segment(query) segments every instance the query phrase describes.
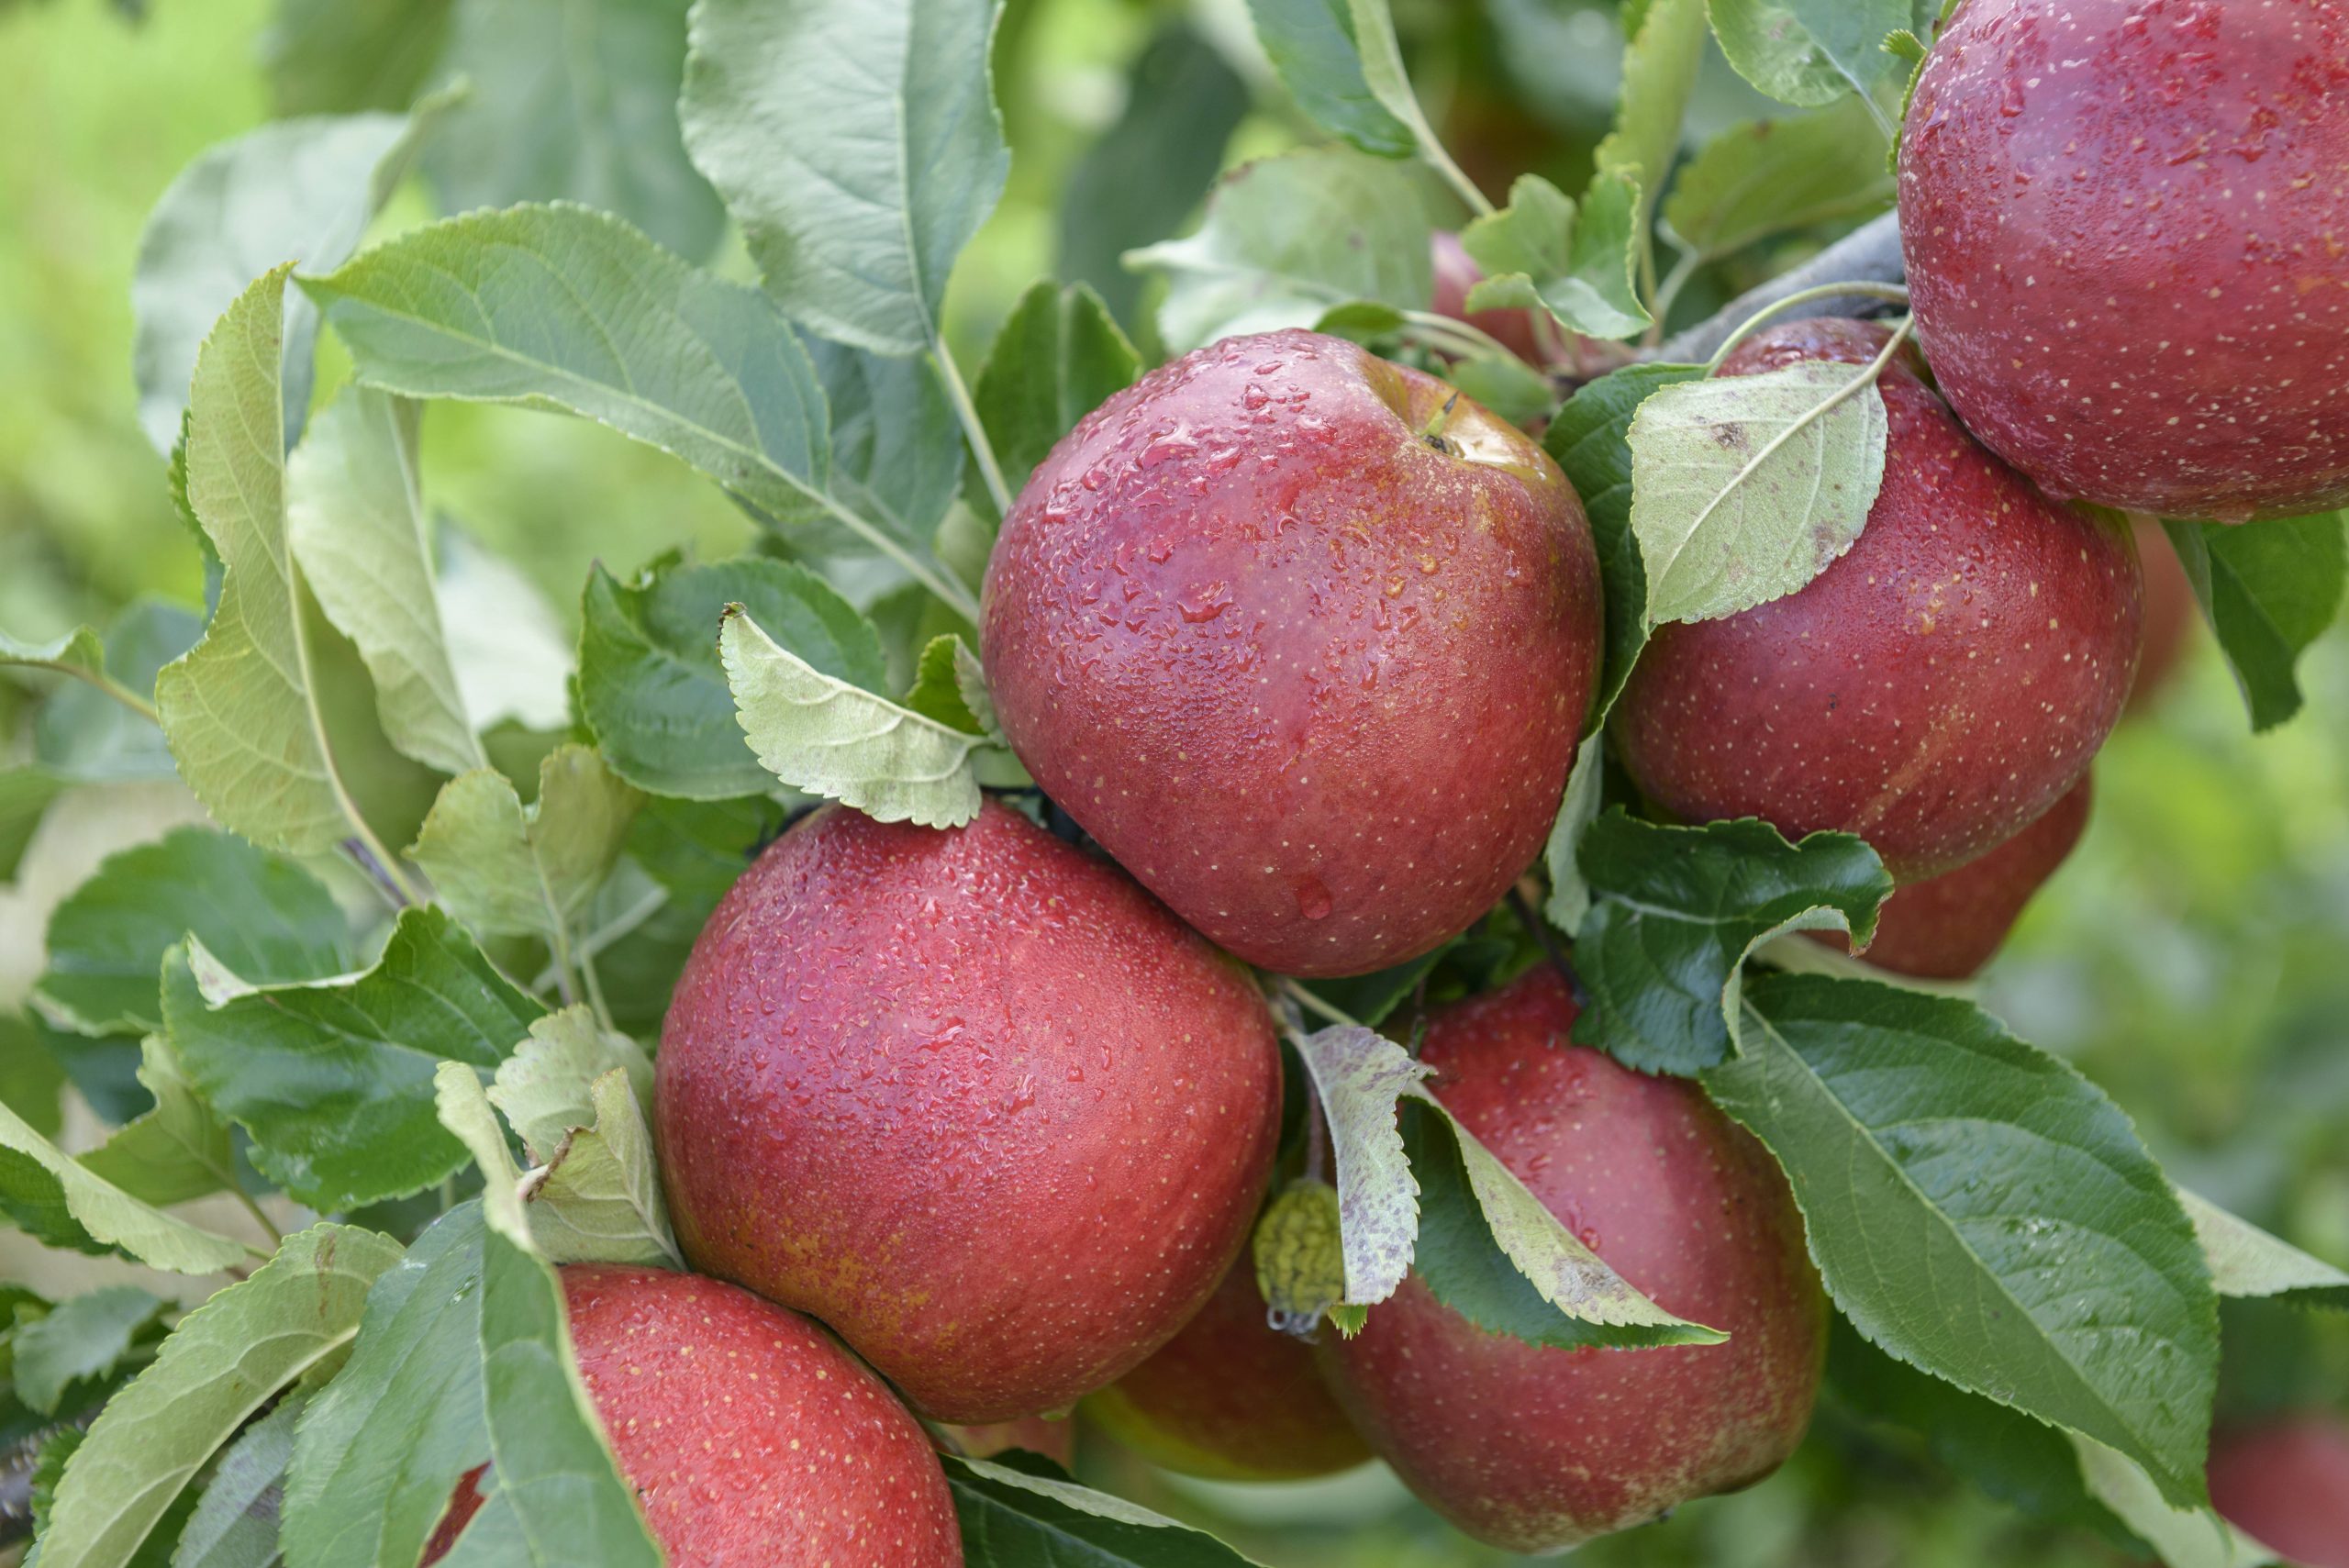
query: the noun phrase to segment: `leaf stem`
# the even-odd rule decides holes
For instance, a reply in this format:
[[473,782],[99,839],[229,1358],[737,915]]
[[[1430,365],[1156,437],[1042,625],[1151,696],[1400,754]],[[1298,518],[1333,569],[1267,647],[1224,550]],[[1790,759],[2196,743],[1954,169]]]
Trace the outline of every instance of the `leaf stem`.
[[1643,346],[1652,348],[1663,340],[1666,317],[1679,293],[1708,259],[1699,249],[1692,247],[1678,255],[1674,265],[1657,286],[1650,307],[1652,322],[1643,340]]
[[[1907,305],[1909,294],[1903,284],[1857,281],[1823,284],[1804,289],[1768,304],[1737,327],[1704,365],[1706,375],[1715,374],[1735,347],[1774,316],[1788,308],[1820,298],[1859,296],[1872,297]],[[1909,329],[1912,322],[1905,317],[1895,336],[1895,342],[1887,347],[1886,359]]]
[[1281,976],[1277,984],[1282,993],[1303,1007],[1333,1025],[1353,1028],[1366,1027],[1325,1000],[1293,977]]
[[818,497],[824,509],[873,544],[948,606],[974,625],[980,616],[977,597],[963,584],[937,570],[892,539],[885,530],[827,493]]
[[259,1227],[270,1239],[273,1250],[283,1244],[284,1238],[283,1232],[270,1218],[255,1199],[232,1179],[228,1189]]
[[1496,210],[1494,205],[1456,163],[1444,147],[1422,125],[1419,137],[1421,157],[1453,189],[1476,217],[1491,216]]
[[584,943],[576,954],[576,965],[588,996],[589,1004],[600,1027],[609,1033],[618,1032],[606,998],[595,963],[593,954],[584,950]]
[[963,428],[967,441],[980,468],[984,482],[1000,517],[1009,514],[1013,499],[989,438],[980,419],[974,402],[949,350],[941,339],[934,344],[930,356],[935,369]]
[[160,716],[152,702],[144,698],[104,672],[61,665],[56,667],[89,684],[149,722],[160,726]]
[[[1522,358],[1498,340],[1470,323],[1421,311],[1404,310],[1399,313],[1413,334],[1429,346],[1466,357]],[[1531,311],[1538,321],[1547,311]]]

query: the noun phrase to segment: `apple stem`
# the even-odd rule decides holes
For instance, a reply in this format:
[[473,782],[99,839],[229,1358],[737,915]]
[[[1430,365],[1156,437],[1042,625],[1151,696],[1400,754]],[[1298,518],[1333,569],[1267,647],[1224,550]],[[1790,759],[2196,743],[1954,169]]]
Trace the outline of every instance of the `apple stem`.
[[1443,432],[1460,400],[1461,395],[1455,388],[1449,395],[1419,432],[1428,444],[1440,450],[1450,450],[1452,447],[1445,438]]

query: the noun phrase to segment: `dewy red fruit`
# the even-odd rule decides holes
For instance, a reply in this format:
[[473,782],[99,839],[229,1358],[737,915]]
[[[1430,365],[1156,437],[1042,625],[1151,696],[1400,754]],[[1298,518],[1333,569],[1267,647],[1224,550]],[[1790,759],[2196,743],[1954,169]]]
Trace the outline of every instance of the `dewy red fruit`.
[[1799,1442],[1814,1401],[1824,1353],[1825,1300],[1805,1251],[1802,1223],[1785,1179],[1766,1151],[1685,1080],[1642,1075],[1566,1039],[1576,1010],[1557,973],[1542,967],[1498,992],[1441,1010],[1431,1018],[1423,1050],[1439,1099],[1557,1216],[1627,1280],[1669,1311],[1731,1335],[1717,1345],[1614,1351],[1544,1349],[1479,1329],[1443,1306],[1415,1273],[1352,1341],[1324,1341],[1334,1385],[1359,1429],[1418,1496],[1471,1536],[1514,1551],[1548,1551],[1650,1520],[1687,1500],[1752,1484],[1779,1465]]
[[1328,1474],[1366,1462],[1371,1452],[1339,1408],[1307,1343],[1270,1326],[1251,1259],[1243,1252],[1202,1310],[1165,1346],[1116,1384],[1087,1399],[1083,1409],[1109,1435],[1159,1466],[1190,1474],[1229,1480],[1286,1480]]
[[1598,667],[1600,604],[1595,546],[1579,504],[1554,463],[1521,433],[1467,400],[1442,383],[1330,337],[1287,331],[1224,340],[1161,368],[1088,415],[1036,471],[1005,524],[988,568],[981,633],[994,702],[1012,747],[1040,784],[1132,873],[1205,934],[1247,961],[1286,973],[1332,975],[1368,972],[1426,951],[1472,924],[1535,858],[1553,817]]
[[826,807],[783,836],[737,884],[706,926],[676,986],[658,1060],[657,1125],[662,1173],[680,1241],[695,1265],[818,1317],[933,1418],[980,1425],[1063,1407],[1136,1365],[1189,1319],[1243,1243],[1270,1170],[1281,1098],[1280,1059],[1269,1011],[1251,980],[1116,869],[991,802],[970,826],[941,832]]
[[[963,1562],[958,1524],[942,1473],[921,1428],[878,1379],[810,1321],[715,1279],[663,1271],[576,1265],[561,1271],[574,1346],[584,1382],[621,1469],[672,1568],[818,1568],[856,1562],[910,1568],[957,1568]],[[452,1545],[481,1502],[479,1471],[462,1483],[423,1561],[432,1563]]]
[[2230,520],[2326,510],[2349,495],[2349,7],[2332,0],[1967,0],[1932,47],[1908,113],[1899,152],[1899,211],[1909,283],[1925,349],[1943,394],[1976,435],[2056,496],[2149,512]]
[[[1876,966],[1920,978],[1955,980],[1973,975],[1995,955],[2032,896],[2067,858],[2085,829],[2091,802],[2091,782],[2086,775],[2048,811],[2006,842],[1958,868],[1898,889],[1882,906],[1874,940],[1864,956]],[[1849,944],[1842,932],[1805,932],[1824,945],[1844,950]]]
[[[1857,543],[1799,592],[1721,619],[1658,628],[1634,669],[1616,711],[1619,751],[1634,781],[1653,802],[1682,821],[1758,816],[1791,837],[1830,828],[1862,835],[1902,883],[1935,876],[1982,854],[2043,814],[2081,775],[2117,719],[2132,682],[2140,637],[2142,583],[2127,533],[2053,504],[1976,443],[1908,365],[1896,359],[1879,382],[1890,419],[1884,483]],[[1882,349],[1884,328],[1830,318],[1780,325],[1742,344],[1723,365],[1725,374],[1756,373],[1808,359],[1865,363]]]
[[2310,1412],[2220,1433],[2214,1440],[2207,1473],[2213,1504],[2221,1516],[2270,1549],[2308,1568],[2349,1568],[2349,1423],[2331,1413]]

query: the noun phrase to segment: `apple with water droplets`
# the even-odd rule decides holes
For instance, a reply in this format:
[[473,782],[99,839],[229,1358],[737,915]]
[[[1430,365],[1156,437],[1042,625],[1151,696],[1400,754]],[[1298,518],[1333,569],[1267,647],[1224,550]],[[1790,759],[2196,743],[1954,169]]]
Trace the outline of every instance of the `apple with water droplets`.
[[1186,928],[1121,871],[990,800],[968,826],[940,831],[827,806],[792,828],[739,880],[705,927],[681,975],[662,1032],[655,1118],[662,1173],[680,1243],[692,1264],[820,1318],[933,1419],[974,1426],[1062,1409],[1132,1368],[1189,1320],[1245,1241],[1274,1159],[1283,1087],[1274,1022],[1252,976]]
[[[814,1322],[709,1277],[657,1270],[582,1265],[561,1270],[573,1343],[584,1382],[623,1474],[671,1568],[823,1568],[845,1562],[886,1562],[900,1568],[961,1568],[960,1529],[943,1474],[922,1429],[880,1380]],[[486,1466],[464,1477],[422,1559],[433,1564],[454,1547],[496,1483]]]
[[1629,1283],[1670,1312],[1730,1334],[1717,1344],[1616,1350],[1545,1348],[1481,1329],[1441,1302],[1415,1273],[1388,1301],[1372,1307],[1359,1337],[1323,1342],[1333,1387],[1360,1431],[1421,1499],[1472,1537],[1513,1551],[1551,1551],[1656,1518],[1689,1499],[1747,1485],[1776,1469],[1799,1443],[1813,1405],[1825,1355],[1826,1301],[1806,1251],[1802,1222],[1785,1178],[1768,1152],[1685,1079],[1642,1075],[1567,1039],[1578,1009],[1556,971],[1543,966],[1502,989],[1431,1013],[1422,1052],[1437,1098],[1548,1207]]
[[1112,1438],[1160,1467],[1210,1479],[1268,1481],[1316,1477],[1365,1462],[1371,1452],[1336,1404],[1307,1340],[1271,1325],[1252,1260],[1244,1253],[1197,1316],[1152,1358],[1083,1404],[1084,1413]]
[[[1998,951],[2029,900],[2071,853],[2085,829],[2091,802],[2091,778],[2086,776],[2043,815],[2002,844],[1956,869],[1898,888],[1881,906],[1874,937],[1864,956],[1877,967],[1921,978],[1955,981],[1975,974]],[[1841,932],[1821,930],[1802,933],[1823,945],[1846,951],[1849,940]]]
[[[1792,838],[1824,829],[1865,838],[1898,883],[1919,882],[1965,864],[2042,817],[2080,777],[2118,718],[2132,681],[2141,634],[2141,577],[2127,531],[2051,502],[1971,438],[1909,364],[1896,357],[1878,382],[1889,418],[1883,484],[1857,541],[1799,591],[1720,619],[1659,627],[1634,667],[1614,714],[1621,761],[1645,796],[1679,821],[1759,817]],[[1774,326],[1738,346],[1722,366],[1724,375],[1757,373],[1809,360],[1867,364],[1887,342],[1885,327],[1827,317]]]
[[1906,116],[1898,158],[1900,226],[1909,289],[1924,347],[1943,395],[1974,434],[2055,496],[2155,514],[2232,520],[2324,511],[2349,496],[2349,7],[2331,0],[1965,0],[1932,46]]
[[1086,416],[1037,469],[1004,523],[986,573],[982,625],[984,663],[1005,735],[1035,780],[1117,860],[1194,927],[1247,962],[1293,975],[1357,974],[1408,960],[1458,934],[1492,906],[1538,854],[1555,812],[1598,669],[1600,604],[1596,550],[1579,502],[1553,462],[1528,438],[1431,376],[1384,361],[1343,339],[1294,330],[1224,339],[1162,367]]

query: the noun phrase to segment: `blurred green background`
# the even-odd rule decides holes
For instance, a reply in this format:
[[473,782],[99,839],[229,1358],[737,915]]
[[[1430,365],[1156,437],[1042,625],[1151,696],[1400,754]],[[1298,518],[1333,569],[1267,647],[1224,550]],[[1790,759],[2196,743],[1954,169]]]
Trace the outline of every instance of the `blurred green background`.
[[[2198,629],[2181,670],[2100,758],[2090,832],[1982,984],[1983,999],[2023,1035],[2068,1056],[2118,1097],[2180,1180],[2330,1261],[2349,1265],[2349,641],[2337,629],[2304,660],[2305,712],[2254,740],[2228,673]],[[136,24],[99,0],[0,4],[0,628],[36,639],[106,616],[140,592],[200,600],[199,557],[166,497],[164,468],[134,418],[128,289],[145,215],[173,175],[203,148],[261,123],[289,95],[264,69],[277,0],[161,0]],[[1154,6],[1110,0],[1014,0],[999,38],[998,83],[1016,153],[1010,191],[959,271],[949,306],[953,343],[970,364],[1024,286],[1052,272],[1091,277],[1145,339],[1148,302],[1102,250],[1105,232],[1143,243],[1190,223],[1208,174],[1306,134],[1251,50],[1242,0]],[[1914,1444],[1864,1428],[1828,1404],[1798,1461],[1748,1495],[1692,1505],[1669,1523],[1586,1549],[1576,1560],[1606,1564],[1816,1565],[2115,1562],[2123,1559],[2091,1539],[2031,1524],[1938,1470]],[[681,467],[585,423],[498,409],[441,406],[429,418],[425,478],[433,503],[522,568],[567,623],[589,561],[624,569],[674,545],[723,553],[749,540],[740,514]],[[1575,186],[1610,111],[1619,39],[1609,5],[1560,0],[1431,0],[1396,6],[1423,96],[1462,163],[1496,191],[1527,167]],[[1431,1568],[1501,1561],[1460,1541],[1375,1469],[1308,1486],[1209,1489],[1147,1473],[1096,1440],[1082,1468],[1171,1509],[1210,1518],[1276,1568]],[[2340,1321],[2230,1308],[2225,1410],[2349,1401],[2349,1334]],[[0,1008],[38,965],[39,895],[0,888]],[[1679,314],[1701,313],[1829,236],[1811,233],[1696,278]],[[1692,139],[1769,109],[1713,61],[1691,127]],[[27,747],[19,689],[0,681],[0,762]],[[51,819],[52,836],[125,815],[102,800]],[[381,222],[390,228],[430,217],[427,195],[408,189]],[[749,275],[732,240],[717,264]]]

